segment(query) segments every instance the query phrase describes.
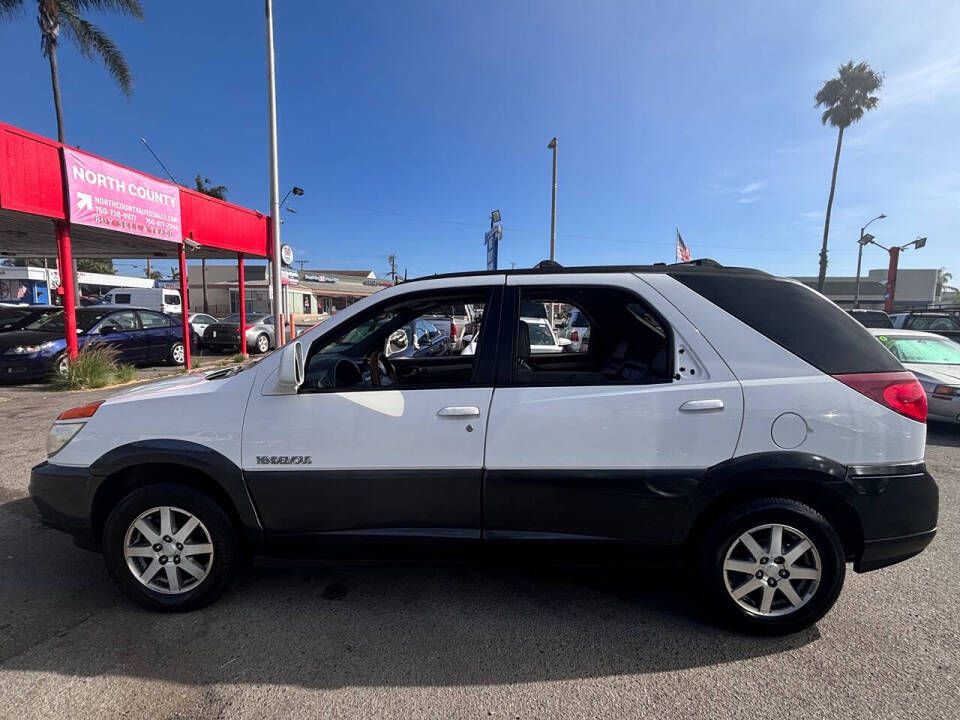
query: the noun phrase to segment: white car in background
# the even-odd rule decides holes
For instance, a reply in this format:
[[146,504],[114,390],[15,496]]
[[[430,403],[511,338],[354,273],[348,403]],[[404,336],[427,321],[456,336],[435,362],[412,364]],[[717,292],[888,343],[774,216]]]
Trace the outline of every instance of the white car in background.
[[565,325],[560,329],[560,337],[569,340],[569,351],[574,352],[586,351],[589,342],[590,328],[590,323],[585,314],[577,308],[573,308],[569,317]]
[[527,327],[531,354],[562,353],[566,347],[571,344],[571,340],[564,338],[557,338],[547,319],[528,317],[521,317],[520,321]]
[[917,377],[928,398],[928,419],[960,424],[960,344],[954,341],[932,332],[896,329],[870,329],[871,333],[909,370]]
[[204,332],[209,325],[219,322],[217,319],[210,315],[202,313],[191,313],[188,317],[188,322],[199,338],[203,337]]

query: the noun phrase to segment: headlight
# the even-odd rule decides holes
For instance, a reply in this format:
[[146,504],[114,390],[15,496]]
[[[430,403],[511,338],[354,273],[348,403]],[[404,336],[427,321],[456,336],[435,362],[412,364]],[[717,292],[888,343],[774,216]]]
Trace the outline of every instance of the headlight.
[[6,354],[16,355],[29,354],[34,354],[54,347],[56,343],[53,341],[47,341],[40,344],[15,346],[7,350]]
[[51,426],[48,436],[46,446],[48,458],[52,456],[65,446],[84,426],[87,423],[57,423]]
[[960,386],[940,385],[934,388],[933,393],[934,395],[948,397],[953,397],[960,396]]

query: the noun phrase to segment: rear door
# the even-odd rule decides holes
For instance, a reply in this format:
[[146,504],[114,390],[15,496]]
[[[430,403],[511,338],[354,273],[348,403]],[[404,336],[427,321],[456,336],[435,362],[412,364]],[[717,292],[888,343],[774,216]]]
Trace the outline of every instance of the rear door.
[[172,344],[182,336],[182,330],[173,319],[158,312],[142,310],[138,312],[146,341],[146,358],[148,362],[160,362],[167,359]]
[[[727,367],[684,317],[634,275],[603,274],[562,277],[509,276],[505,295],[497,385],[491,409],[485,457],[484,518],[485,538],[507,540],[613,540],[657,543],[671,541],[674,524],[707,468],[733,456],[743,416],[742,391]],[[531,354],[528,334],[517,310],[527,313],[552,302],[565,304],[590,319],[590,346],[575,352]]]

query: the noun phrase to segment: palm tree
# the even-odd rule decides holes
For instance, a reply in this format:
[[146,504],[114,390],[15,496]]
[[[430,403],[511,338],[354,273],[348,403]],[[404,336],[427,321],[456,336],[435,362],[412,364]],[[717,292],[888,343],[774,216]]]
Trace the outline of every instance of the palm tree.
[[861,119],[866,111],[874,109],[880,100],[874,93],[882,87],[883,75],[875,71],[865,62],[855,64],[851,61],[838,68],[838,76],[826,81],[815,97],[815,107],[825,107],[821,119],[824,126],[828,123],[839,129],[821,249],[817,290],[823,292],[827,265],[827,249],[831,214],[836,184],[836,180],[844,130]]
[[[125,95],[129,97],[133,87],[133,78],[124,56],[109,37],[98,27],[82,16],[88,11],[109,11],[131,16],[140,21],[144,16],[142,6],[138,0],[37,0],[42,52],[49,62],[58,129],[58,138],[61,143],[65,143],[65,135],[60,91],[57,52],[61,29],[72,41],[82,56],[89,59],[99,56],[109,72]],[[11,17],[24,7],[28,0],[0,0],[0,18]]]

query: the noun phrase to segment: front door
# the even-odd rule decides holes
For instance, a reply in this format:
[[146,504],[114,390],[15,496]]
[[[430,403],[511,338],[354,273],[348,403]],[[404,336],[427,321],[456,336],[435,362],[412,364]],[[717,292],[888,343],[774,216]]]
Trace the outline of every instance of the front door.
[[[481,479],[487,418],[491,402],[496,342],[485,343],[482,333],[477,356],[411,357],[404,346],[408,336],[402,330],[429,312],[435,299],[430,292],[393,293],[393,297],[342,321],[315,340],[307,350],[307,377],[298,395],[255,395],[248,404],[242,442],[242,464],[251,494],[272,540],[309,533],[331,538],[424,538],[479,539],[481,524]],[[489,287],[497,278],[482,278],[484,284],[458,290],[457,299],[498,310],[501,287]],[[451,303],[450,292],[435,300]],[[398,355],[394,366],[390,354]]]
[[[707,468],[732,456],[743,419],[741,387],[717,355],[686,320],[636,276],[604,274],[589,285],[553,280],[551,287],[530,276],[510,276],[504,302],[502,347],[510,362],[502,363],[492,404],[487,442],[484,499],[484,536],[494,540],[606,541],[670,543],[673,527]],[[586,318],[590,340],[559,354],[531,352],[529,308],[549,308],[552,302],[557,325],[572,313]]]
[[126,310],[111,313],[102,319],[86,336],[88,342],[101,342],[116,348],[119,354],[117,360],[126,363],[139,363],[145,361],[147,354],[147,343],[144,333],[141,329],[135,310]]

